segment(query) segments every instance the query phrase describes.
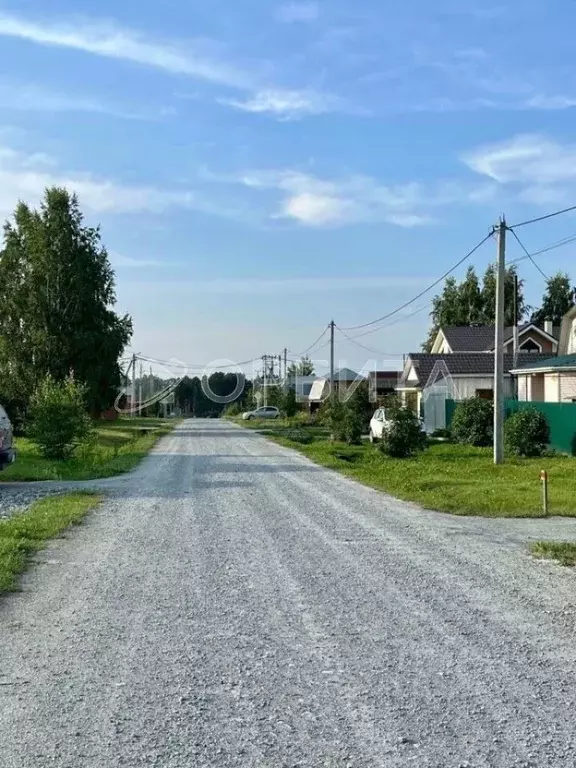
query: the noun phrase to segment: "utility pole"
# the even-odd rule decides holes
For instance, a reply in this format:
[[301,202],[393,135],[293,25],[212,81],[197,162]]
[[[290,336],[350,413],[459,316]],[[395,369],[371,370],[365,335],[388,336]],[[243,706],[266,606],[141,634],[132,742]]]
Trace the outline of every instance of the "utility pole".
[[141,360],[140,364],[139,389],[138,403],[139,405],[139,412],[141,413],[142,409],[141,406],[143,399],[142,395],[143,387],[143,365]]
[[289,349],[285,348],[283,353],[284,357],[284,373],[285,385],[286,389],[288,387],[288,383],[287,378],[288,380],[287,369],[287,358],[288,350]]
[[132,365],[132,373],[131,396],[131,412],[134,413],[135,396],[136,372],[136,362],[137,358],[135,353],[134,355],[133,353],[131,367]]
[[267,405],[267,357],[265,354],[262,359],[263,361],[263,404],[265,408]]
[[334,364],[334,345],[335,323],[333,319],[330,324],[330,394],[332,395],[334,392],[334,375],[335,371]]
[[498,259],[496,277],[495,337],[494,364],[494,465],[502,464],[504,459],[504,436],[503,432],[504,418],[504,342],[505,266],[506,244],[506,232],[507,228],[504,216],[502,216],[497,229],[498,235]]

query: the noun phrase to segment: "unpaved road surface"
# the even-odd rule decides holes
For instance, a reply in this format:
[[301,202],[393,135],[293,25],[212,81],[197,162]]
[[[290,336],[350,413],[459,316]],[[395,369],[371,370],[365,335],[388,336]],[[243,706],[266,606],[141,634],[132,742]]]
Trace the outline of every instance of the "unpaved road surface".
[[52,545],[24,579],[22,592],[0,599],[0,765],[4,768],[109,768],[124,767],[191,768],[241,766],[249,768],[454,767],[572,766],[576,764],[576,580],[572,571],[532,560],[525,552],[528,538],[548,534],[576,537],[574,521],[506,521],[456,518],[425,512],[355,484],[237,427],[214,421],[188,421],[166,438],[136,472],[108,484],[108,500],[86,523]]

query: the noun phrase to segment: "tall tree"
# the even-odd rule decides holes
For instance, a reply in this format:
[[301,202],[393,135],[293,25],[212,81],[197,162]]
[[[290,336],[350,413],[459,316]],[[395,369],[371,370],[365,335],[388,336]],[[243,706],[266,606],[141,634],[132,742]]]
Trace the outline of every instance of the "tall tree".
[[313,376],[315,372],[314,364],[308,356],[303,356],[299,362],[289,364],[287,373],[289,377],[304,376]]
[[0,257],[0,304],[3,308],[0,318],[0,369],[9,370],[18,380],[20,388],[29,397],[37,383],[49,375],[56,381],[63,381],[71,374],[86,387],[90,410],[97,413],[112,404],[120,383],[119,359],[132,334],[132,322],[128,316],[120,317],[113,310],[116,299],[114,275],[106,250],[101,244],[99,229],[85,226],[76,196],[63,189],[53,188],[46,190],[40,210],[33,210],[23,203],[18,204],[13,219],[4,226],[4,242]]
[[[519,278],[517,274],[516,266],[512,265],[506,269],[504,290],[505,298],[505,304],[504,313],[506,326],[511,326],[522,321],[528,311],[523,294],[524,281]],[[484,275],[482,288],[483,310],[481,322],[487,325],[494,325],[495,321],[496,286],[496,265],[490,264]]]
[[482,322],[484,307],[484,300],[477,275],[473,266],[470,266],[463,281],[458,287],[458,296],[457,303],[458,311],[457,324],[464,324],[468,325],[475,324]]
[[556,325],[560,325],[565,314],[574,304],[575,289],[573,288],[569,277],[566,273],[559,272],[547,280],[546,286],[546,290],[543,297],[541,307],[532,314],[531,321],[543,327],[545,321],[550,320]]

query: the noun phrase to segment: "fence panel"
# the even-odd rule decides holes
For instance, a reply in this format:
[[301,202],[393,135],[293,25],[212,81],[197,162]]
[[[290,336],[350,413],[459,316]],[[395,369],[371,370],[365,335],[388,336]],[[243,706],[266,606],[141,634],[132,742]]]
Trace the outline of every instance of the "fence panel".
[[522,402],[508,399],[505,404],[507,416],[515,412],[531,408],[535,408],[546,416],[550,429],[550,444],[555,450],[572,455],[576,454],[576,403]]

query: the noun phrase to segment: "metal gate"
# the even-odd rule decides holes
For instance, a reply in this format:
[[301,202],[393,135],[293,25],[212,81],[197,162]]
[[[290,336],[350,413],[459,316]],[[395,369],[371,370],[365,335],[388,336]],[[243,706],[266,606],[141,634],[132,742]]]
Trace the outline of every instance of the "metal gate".
[[424,422],[426,433],[430,434],[439,429],[446,429],[446,403],[447,399],[455,400],[459,399],[457,390],[445,360],[440,360],[435,363],[423,392]]

